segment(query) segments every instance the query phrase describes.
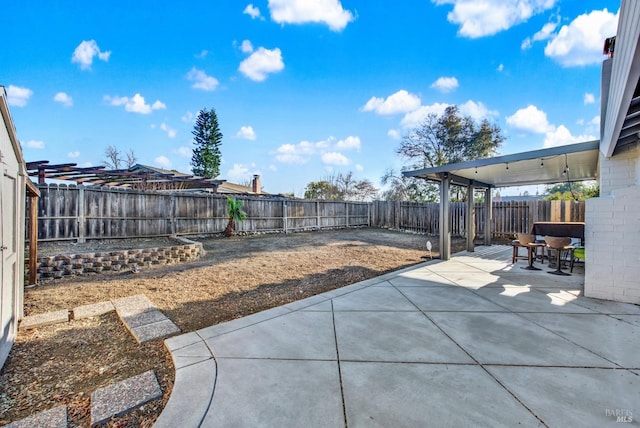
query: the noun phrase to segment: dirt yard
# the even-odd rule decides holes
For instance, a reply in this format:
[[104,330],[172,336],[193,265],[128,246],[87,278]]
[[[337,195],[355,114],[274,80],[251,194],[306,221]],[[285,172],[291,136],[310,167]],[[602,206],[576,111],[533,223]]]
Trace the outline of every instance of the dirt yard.
[[[438,238],[378,229],[367,228],[290,234],[256,235],[201,240],[207,253],[198,262],[146,269],[137,274],[129,272],[56,280],[25,291],[25,314],[30,315],[139,294],[144,294],[185,333],[271,308],[425,261],[427,239],[433,243],[433,256],[438,256]],[[61,404],[70,404],[72,426],[88,426],[88,398],[93,390],[153,368],[156,372],[164,392],[163,399],[129,415],[112,420],[111,426],[150,426],[168,399],[173,382],[173,367],[161,340],[138,346],[113,313],[101,317],[21,332],[0,376],[0,424],[24,417],[38,410],[48,409]],[[453,252],[464,250],[464,240],[452,241]],[[84,252],[82,245],[71,245],[73,253]],[[63,244],[56,251],[63,253],[69,244]],[[92,251],[92,243],[87,243],[87,252]],[[144,246],[156,244],[149,240]]]

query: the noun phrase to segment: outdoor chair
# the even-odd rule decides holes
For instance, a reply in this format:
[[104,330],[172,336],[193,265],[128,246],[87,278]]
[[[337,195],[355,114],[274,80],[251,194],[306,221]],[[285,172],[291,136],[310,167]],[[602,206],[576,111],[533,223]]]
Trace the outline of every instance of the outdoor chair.
[[569,245],[571,242],[571,238],[565,237],[555,237],[547,236],[544,238],[547,245],[549,257],[551,261],[550,249],[554,251],[556,256],[556,270],[552,271],[548,271],[548,273],[566,276],[571,275],[571,273],[564,272],[561,268],[562,266],[562,262],[561,257],[563,252],[568,253],[570,257],[570,261],[573,257],[574,247]]
[[515,264],[516,260],[521,260],[527,259],[528,261],[528,251],[526,256],[524,256],[520,255],[519,250],[521,248],[528,248],[528,246],[520,242],[519,239],[516,239],[511,241],[512,249],[512,264]]
[[541,270],[533,265],[534,260],[538,258],[538,248],[540,248],[542,252],[540,258],[542,264],[544,257],[544,250],[545,244],[537,243],[535,241],[535,236],[528,234],[518,233],[518,241],[520,245],[527,248],[527,252],[528,266],[522,268],[522,269],[533,270]]
[[584,264],[585,260],[585,248],[583,247],[576,247],[573,252],[573,255],[571,259],[570,268],[570,272],[573,272],[574,265],[576,262],[580,262]]

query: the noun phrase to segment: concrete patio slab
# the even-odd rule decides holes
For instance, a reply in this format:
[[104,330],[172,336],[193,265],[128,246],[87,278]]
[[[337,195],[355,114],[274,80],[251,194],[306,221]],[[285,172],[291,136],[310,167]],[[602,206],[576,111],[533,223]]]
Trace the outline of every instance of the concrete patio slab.
[[281,306],[250,315],[245,317],[205,328],[198,330],[197,333],[204,339],[226,334],[233,331],[245,328],[252,325],[258,324],[264,321],[271,319],[290,313],[291,311],[286,308]]
[[640,315],[612,315],[612,317],[629,323],[638,326],[640,326]]
[[417,308],[410,302],[397,290],[391,287],[368,287],[356,293],[352,293],[333,299],[333,303],[334,311],[417,311]]
[[[472,359],[429,320],[420,312],[402,312],[390,314],[382,312],[337,312],[335,316],[336,334],[341,360],[367,361],[428,362],[473,363]],[[365,337],[369,340],[361,340]]]
[[317,304],[300,309],[302,311],[324,312],[331,312],[333,308],[332,305],[332,300],[329,299]]
[[201,422],[211,405],[217,372],[216,365],[213,358],[205,361],[177,369],[172,394],[164,409],[154,425],[155,428],[170,428],[181,427],[188,428],[201,426]]
[[504,308],[495,304],[488,300],[464,288],[458,287],[427,287],[423,288],[411,287],[398,287],[398,290],[402,292],[406,297],[423,311],[460,311],[483,312],[506,312]]
[[159,427],[278,426],[330,427],[499,426],[600,426],[616,423],[615,411],[639,413],[640,367],[639,311],[636,305],[614,305],[580,297],[584,281],[580,273],[558,279],[544,271],[530,272],[510,263],[511,247],[495,246],[453,257],[450,261],[429,262],[246,317],[169,339],[165,342],[176,363],[176,381],[168,404],[155,425]]
[[564,339],[553,333],[526,320],[518,315],[509,313],[491,313],[431,312],[427,314],[457,343],[482,364],[536,365],[545,366],[615,367],[614,364]]
[[358,363],[346,362],[341,365],[345,398],[345,405],[349,427],[419,427],[423,426],[442,427],[480,427],[485,426],[498,427],[529,426],[533,427],[541,425],[538,420],[480,367],[467,365],[450,366],[446,365],[399,364],[377,363]]
[[324,312],[297,311],[253,325],[231,333],[210,338],[206,342],[217,358],[271,358],[294,359],[337,359],[332,313]]
[[553,312],[576,313],[595,313],[587,308],[579,306],[557,296],[552,293],[547,293],[539,291],[534,288],[522,287],[505,287],[501,288],[485,288],[474,291],[479,295],[509,310],[516,312]]
[[397,287],[448,287],[456,284],[449,280],[437,274],[424,275],[426,276],[417,277],[399,276],[390,280],[389,279],[389,283]]
[[256,427],[272,428],[290,427],[321,428],[341,427],[345,425],[339,378],[338,364],[334,361],[302,361],[221,359],[218,363],[219,371],[213,405],[203,421],[204,427]]
[[523,314],[522,316],[585,348],[598,355],[623,367],[640,369],[640,360],[638,342],[630,339],[635,338],[640,338],[640,327],[618,320],[606,315],[566,314]]
[[493,374],[550,427],[594,427],[617,426],[616,409],[620,413],[627,411],[631,414],[635,423],[640,403],[640,377],[626,370],[617,370],[574,368],[501,367],[488,367],[489,372]]
[[640,315],[640,306],[628,303],[617,302],[590,298],[581,296],[573,302],[581,306],[600,313],[611,314]]

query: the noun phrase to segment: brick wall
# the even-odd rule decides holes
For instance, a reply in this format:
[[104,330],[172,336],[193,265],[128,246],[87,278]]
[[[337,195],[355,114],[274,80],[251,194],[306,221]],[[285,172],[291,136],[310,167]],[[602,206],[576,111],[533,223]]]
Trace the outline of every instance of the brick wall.
[[[606,195],[586,201],[585,218],[586,216],[585,236],[586,256],[585,295],[589,297],[640,304],[640,186],[633,185],[612,190]],[[620,184],[626,186],[629,182],[625,174],[622,176],[614,174],[608,174],[620,177]]]
[[640,176],[640,145],[634,145],[621,148],[620,152],[607,160],[600,152],[599,166],[599,170],[600,195],[609,195],[613,190],[626,187],[640,184],[638,181]]
[[[156,248],[134,249],[118,251],[75,254],[46,257],[39,257],[37,261],[38,281],[57,279],[70,276],[87,275],[130,270],[135,267],[140,268],[161,265],[182,263],[195,260],[205,253],[201,244],[183,238],[179,238],[180,244],[164,247]],[[28,276],[28,265],[24,274]]]

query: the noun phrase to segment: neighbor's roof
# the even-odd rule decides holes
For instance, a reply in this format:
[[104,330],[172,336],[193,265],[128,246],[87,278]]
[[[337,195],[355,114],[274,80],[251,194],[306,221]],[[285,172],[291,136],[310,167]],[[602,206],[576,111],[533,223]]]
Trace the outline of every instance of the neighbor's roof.
[[483,159],[403,172],[404,176],[423,178],[434,181],[441,181],[446,173],[450,176],[453,184],[466,185],[472,183],[477,187],[504,187],[556,183],[570,181],[596,180],[598,172],[598,156],[599,140],[587,142]]

